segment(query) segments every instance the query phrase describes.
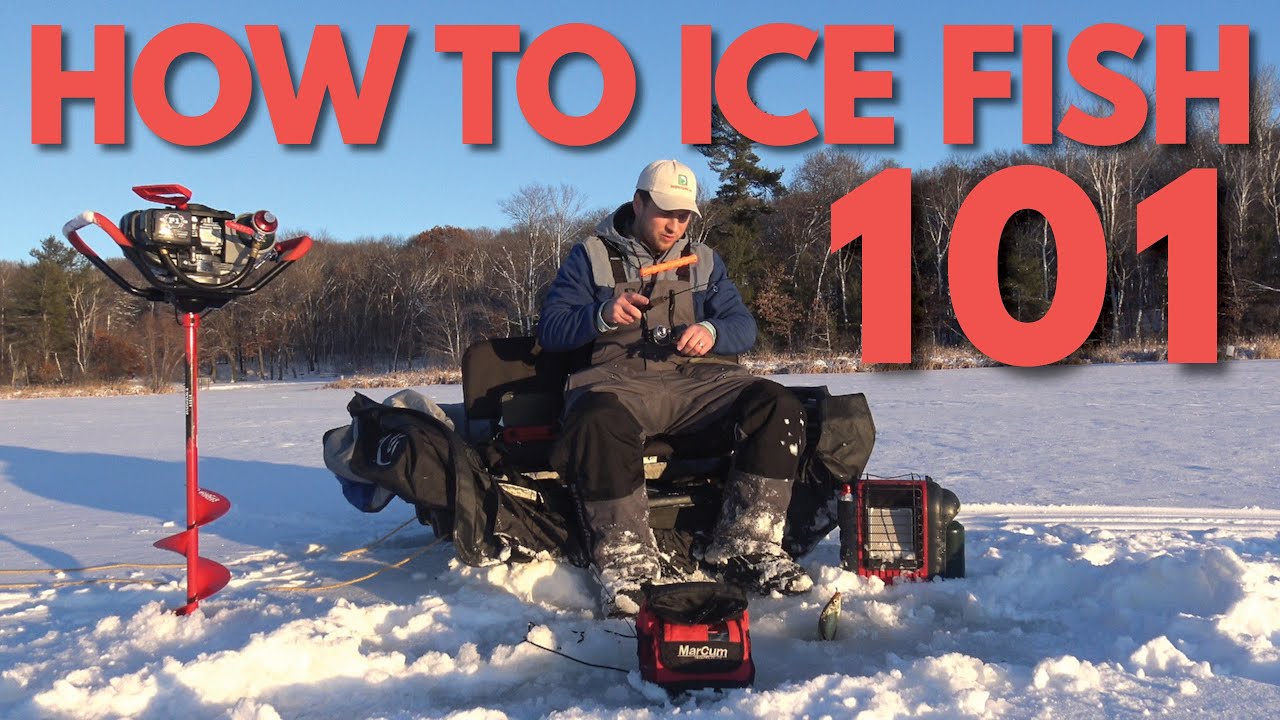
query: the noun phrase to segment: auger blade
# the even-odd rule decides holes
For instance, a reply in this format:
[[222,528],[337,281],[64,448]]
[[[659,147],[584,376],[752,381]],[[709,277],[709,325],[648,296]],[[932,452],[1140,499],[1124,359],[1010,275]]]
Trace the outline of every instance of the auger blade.
[[189,590],[191,594],[186,605],[173,609],[174,613],[181,616],[189,614],[198,607],[199,601],[216,593],[228,583],[230,578],[230,571],[224,566],[214,561],[203,558],[198,558],[197,570],[189,579]]
[[230,570],[216,561],[203,557],[190,557],[194,550],[193,543],[198,540],[198,528],[192,528],[170,536],[166,537],[154,543],[155,547],[187,556],[188,560],[188,603],[174,610],[177,615],[187,615],[197,607],[199,601],[214,594],[227,585],[230,579]]
[[155,542],[153,546],[160,549],[167,550],[183,555],[186,555],[194,530],[189,529],[167,537]]
[[229,569],[217,562],[203,557],[197,558],[196,576],[190,581],[189,592],[196,601],[210,596],[217,592],[227,585],[231,577]]
[[197,527],[210,523],[226,514],[231,507],[228,498],[216,492],[200,487],[197,491],[195,509],[195,519],[193,524]]
[[231,504],[227,498],[216,492],[198,487],[193,497],[191,512],[193,520],[192,526],[178,533],[161,539],[154,543],[155,547],[186,556],[188,568],[187,591],[187,603],[173,611],[179,615],[189,614],[198,607],[199,601],[212,595],[227,585],[230,579],[230,570],[217,562],[198,555],[199,541],[199,528],[219,518],[229,510]]

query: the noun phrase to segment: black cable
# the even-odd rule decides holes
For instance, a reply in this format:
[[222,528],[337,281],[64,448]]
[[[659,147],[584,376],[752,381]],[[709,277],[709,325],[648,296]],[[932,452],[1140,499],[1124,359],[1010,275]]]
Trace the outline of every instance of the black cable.
[[605,631],[620,637],[631,639],[637,639],[638,633],[635,624],[632,620],[623,617],[623,621],[632,632],[631,635],[622,634],[605,628]]
[[[666,297],[659,296],[657,299],[651,299],[651,304],[641,311],[645,313],[650,309],[655,306],[668,302],[673,301],[674,297],[686,293],[704,290],[715,287],[709,281],[698,285],[692,285],[688,288],[677,291],[673,291]],[[648,295],[642,292],[643,295],[648,299]],[[652,287],[649,291],[652,292]]]
[[[594,668],[612,670],[626,674],[630,674],[628,670],[612,666],[591,663],[577,658],[557,650],[543,646],[529,639],[527,632],[523,642],[543,650],[565,658],[577,663]],[[529,628],[530,632],[534,626],[531,622]]]
[[624,669],[611,666],[596,664],[584,661],[559,651],[541,645],[530,640],[526,637],[523,642],[527,643],[537,648],[550,652],[580,664],[595,668],[612,670],[627,674],[630,672]]

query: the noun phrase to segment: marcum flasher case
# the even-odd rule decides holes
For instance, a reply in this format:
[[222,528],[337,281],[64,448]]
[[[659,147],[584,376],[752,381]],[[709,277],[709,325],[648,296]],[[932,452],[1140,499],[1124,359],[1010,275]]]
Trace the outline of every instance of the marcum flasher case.
[[643,679],[671,690],[749,687],[754,680],[755,669],[751,651],[747,598],[741,589],[717,582],[688,582],[647,587],[636,625],[640,671]]

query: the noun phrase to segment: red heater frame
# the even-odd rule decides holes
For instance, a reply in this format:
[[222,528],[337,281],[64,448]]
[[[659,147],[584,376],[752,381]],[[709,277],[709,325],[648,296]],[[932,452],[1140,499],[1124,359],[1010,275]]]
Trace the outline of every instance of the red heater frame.
[[908,476],[889,478],[866,476],[843,488],[840,499],[841,554],[842,566],[865,577],[878,577],[889,584],[901,579],[924,580],[936,577],[964,577],[964,528],[955,518],[961,506],[954,493],[941,487],[929,477],[913,474]]

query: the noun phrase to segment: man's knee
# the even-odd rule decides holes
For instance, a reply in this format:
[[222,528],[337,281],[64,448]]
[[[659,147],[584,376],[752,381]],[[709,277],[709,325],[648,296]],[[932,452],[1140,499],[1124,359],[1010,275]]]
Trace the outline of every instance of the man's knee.
[[775,382],[762,379],[745,388],[735,403],[735,412],[739,437],[739,446],[735,458],[735,466],[742,471],[770,478],[785,478],[793,476],[805,443],[805,416],[802,404],[789,389]]
[[747,433],[756,428],[776,423],[786,426],[792,425],[802,426],[804,415],[803,405],[788,388],[770,380],[760,379],[743,389],[736,402],[739,423]]
[[585,434],[619,439],[639,437],[640,429],[639,423],[614,393],[605,392],[587,392],[571,406],[562,424],[564,436]]
[[564,420],[561,435],[553,451],[552,464],[562,477],[576,486],[584,500],[614,499],[628,495],[643,482],[642,458],[643,440],[639,423],[613,393],[588,392],[573,404]]

